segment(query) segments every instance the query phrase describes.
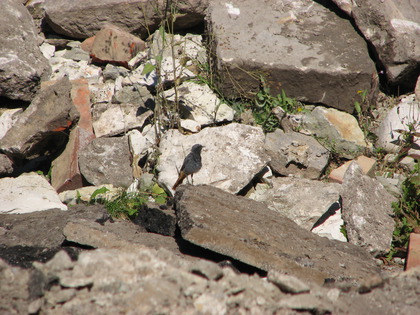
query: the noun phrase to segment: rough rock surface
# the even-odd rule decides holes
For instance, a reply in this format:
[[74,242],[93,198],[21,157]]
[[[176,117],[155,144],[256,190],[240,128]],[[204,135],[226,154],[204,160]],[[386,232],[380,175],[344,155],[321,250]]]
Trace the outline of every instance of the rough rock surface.
[[177,225],[176,224],[176,217],[175,213],[173,209],[167,209],[167,207],[159,207],[161,205],[154,203],[149,202],[143,206],[138,215],[133,221],[133,222],[138,224],[144,227],[147,231],[163,235],[174,236],[176,232]]
[[0,34],[3,34],[0,39],[0,95],[12,99],[31,101],[38,90],[40,86],[41,81],[47,79],[51,72],[51,68],[47,60],[42,54],[38,46],[37,38],[37,34],[33,20],[27,9],[21,4],[14,0],[2,0],[2,11],[0,15]]
[[128,103],[119,104],[103,103],[99,103],[94,106],[93,111],[93,128],[97,137],[110,136],[125,133],[134,128],[141,128],[149,117],[154,113],[143,105]]
[[26,268],[31,267],[32,261],[46,261],[62,248],[67,249],[76,257],[81,248],[61,246],[67,242],[90,248],[132,248],[142,246],[157,249],[164,248],[179,256],[183,256],[180,251],[177,243],[173,238],[146,232],[144,228],[125,220],[110,220],[106,209],[101,205],[72,205],[68,211],[54,210],[21,214],[0,214],[0,257],[12,264]]
[[[194,144],[199,143],[205,146],[201,154],[203,166],[199,172],[194,175],[194,184],[208,184],[222,189],[228,192],[236,193],[248,185],[255,175],[261,172],[268,160],[267,156],[263,149],[264,135],[261,128],[234,123],[225,126],[219,127],[204,128],[200,133],[186,136],[182,135],[176,130],[169,130],[162,139],[160,145],[160,150],[161,154],[157,168],[159,172],[159,181],[168,187],[172,187],[176,180],[184,159],[191,149]],[[185,179],[184,184],[188,182]]]
[[365,140],[363,132],[359,126],[355,117],[347,113],[339,111],[333,108],[326,108],[318,105],[314,110],[303,117],[303,127],[315,136],[319,138],[320,141],[328,145],[330,150],[331,150],[346,158],[352,159],[362,154],[368,145]]
[[375,71],[374,65],[369,57],[367,45],[348,20],[339,18],[337,14],[330,10],[326,2],[321,3],[309,0],[289,1],[268,1],[263,5],[252,0],[233,0],[228,4],[218,1],[211,1],[207,18],[210,30],[214,37],[212,50],[217,57],[216,64],[218,74],[222,81],[220,88],[225,95],[234,96],[258,91],[260,86],[259,76],[249,74],[258,69],[263,73],[273,96],[284,90],[288,96],[314,103],[321,103],[352,113],[354,108],[354,100],[358,90],[371,89],[371,76]]
[[269,164],[273,171],[282,175],[291,175],[311,179],[318,179],[327,165],[329,158],[329,151],[322,146],[313,138],[309,136],[294,132],[283,133],[279,128],[272,133],[267,134],[265,140],[265,147],[270,157],[270,161]]
[[272,269],[286,273],[304,280],[321,284],[328,278],[333,278],[337,281],[348,279],[356,281],[378,272],[373,259],[361,249],[351,244],[333,241],[318,236],[300,227],[289,219],[269,209],[261,203],[256,202],[243,197],[231,195],[216,188],[204,186],[183,186],[178,189],[175,198],[178,223],[183,238],[194,244],[228,256],[267,271]]
[[[206,85],[202,85],[192,82],[185,82],[177,88],[177,94],[180,101],[181,117],[185,119],[189,118],[194,120],[201,125],[208,125],[223,122],[231,122],[234,117],[234,110],[226,104],[222,102],[212,90]],[[164,92],[167,99],[173,102],[175,101],[175,90],[173,89]]]
[[20,108],[15,108],[17,109],[5,109],[1,111],[0,120],[0,140],[6,134],[8,130],[12,127],[20,113],[24,110]]
[[419,75],[420,57],[420,2],[416,1],[407,1],[395,0],[383,1],[367,0],[360,3],[354,1],[332,0],[341,8],[354,19],[356,25],[367,40],[374,46],[380,60],[385,67],[386,74],[391,84],[410,90],[414,88],[415,81]]
[[0,309],[2,313],[21,314],[32,313],[50,314],[63,313],[92,314],[141,313],[196,314],[200,312],[208,314],[299,314],[303,313],[328,314],[401,314],[416,315],[420,306],[418,295],[420,269],[415,269],[390,278],[385,281],[375,278],[376,285],[370,286],[362,293],[355,290],[342,290],[303,283],[294,277],[271,272],[266,280],[254,275],[236,274],[229,268],[222,268],[211,262],[205,261],[185,261],[164,250],[153,250],[139,247],[137,251],[122,249],[103,249],[85,252],[80,257],[78,261],[72,261],[64,251],[59,252],[47,263],[34,263],[35,269],[30,271],[8,265],[0,260],[0,277],[2,285],[0,289]]
[[[79,38],[83,39],[92,36],[102,28],[106,24],[113,24],[120,28],[129,32],[145,38],[158,27],[164,13],[165,1],[135,0],[128,1],[118,0],[106,0],[102,1],[100,6],[96,0],[77,0],[70,2],[63,0],[46,0],[45,6],[47,22],[55,32],[73,38]],[[209,1],[201,0],[189,0],[187,1],[177,2],[177,7],[173,9],[181,13],[177,19],[175,25],[176,28],[189,28],[201,23],[204,16],[204,11],[207,7]]]
[[45,178],[35,173],[25,173],[15,178],[8,177],[0,179],[0,198],[1,202],[0,207],[0,213],[6,213],[15,214],[54,209],[67,210],[67,206],[61,203],[57,193]]
[[351,160],[346,162],[337,168],[332,170],[329,175],[328,177],[330,182],[336,182],[341,184],[343,181],[344,176],[350,164],[355,160],[360,167],[363,173],[371,177],[374,177],[377,163],[375,159],[369,158],[363,155],[362,155],[353,160]]
[[140,51],[145,50],[145,43],[139,38],[112,25],[107,25],[96,34],[90,52],[93,62],[105,63],[110,62],[128,66],[128,62]]
[[346,224],[347,235],[350,243],[363,247],[373,255],[378,256],[384,255],[389,251],[391,244],[394,227],[394,221],[391,217],[392,211],[391,203],[396,199],[390,195],[380,183],[374,179],[364,174],[356,162],[352,162],[345,174],[341,195],[343,200],[342,211],[343,218]]
[[1,298],[0,309],[0,313],[5,314],[27,314],[30,300],[34,296],[30,296],[29,284],[30,278],[30,271],[8,265],[8,264],[0,258],[0,294]]
[[144,246],[155,249],[164,248],[179,256],[183,256],[179,250],[179,246],[173,238],[157,234],[145,232],[145,229],[126,220],[115,220],[111,222],[108,220],[102,220],[99,218],[95,221],[91,220],[87,220],[81,217],[75,217],[68,220],[67,224],[63,227],[62,232],[66,240],[72,242],[94,248],[120,248],[132,250],[140,250]]
[[[333,183],[328,183],[290,177],[279,177],[270,179],[271,188],[264,184],[258,184],[255,192],[249,197],[259,202],[263,201],[267,205],[269,209],[273,210],[290,219],[305,229],[310,230],[315,223],[327,210],[333,203],[339,200],[341,188],[339,184]],[[311,196],[309,199],[304,196]]]
[[67,138],[66,130],[74,125],[79,118],[79,113],[73,103],[70,95],[72,86],[68,78],[64,78],[55,82],[51,82],[36,95],[31,104],[24,112],[20,114],[17,120],[0,141],[1,151],[12,157],[23,158],[29,159],[53,152],[63,146]]
[[8,156],[4,154],[0,154],[0,177],[2,176],[6,176],[12,174],[13,170],[13,162]]
[[128,137],[124,136],[125,137],[103,138],[96,138],[81,150],[79,154],[79,166],[82,174],[88,182],[94,185],[111,184],[117,187],[128,187],[133,181],[133,174],[131,166],[131,156],[128,143]]
[[101,80],[100,76],[102,72],[101,68],[97,66],[90,64],[86,61],[83,60],[78,62],[71,59],[65,58],[56,53],[53,57],[49,60],[52,68],[51,80],[57,80],[66,76],[71,80],[86,78],[90,82],[94,82],[96,83]]
[[[409,127],[413,128],[413,132],[420,132],[420,100],[416,99],[415,94],[410,94],[402,99],[400,103],[389,111],[381,123],[376,132],[378,136],[377,145],[389,152],[398,153],[404,143],[403,144],[404,135],[397,130],[409,131]],[[414,142],[408,154],[416,154],[420,156],[420,137],[415,137]]]

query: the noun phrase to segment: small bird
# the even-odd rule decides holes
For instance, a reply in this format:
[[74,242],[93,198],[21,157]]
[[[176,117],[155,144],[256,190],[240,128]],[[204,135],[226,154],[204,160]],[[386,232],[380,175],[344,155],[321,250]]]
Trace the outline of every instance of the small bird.
[[201,158],[201,151],[203,147],[201,144],[195,144],[194,146],[193,144],[191,151],[185,158],[181,167],[177,181],[175,183],[172,188],[174,191],[180,185],[187,176],[191,175],[191,179],[193,178],[193,174],[198,172],[201,168],[202,167]]

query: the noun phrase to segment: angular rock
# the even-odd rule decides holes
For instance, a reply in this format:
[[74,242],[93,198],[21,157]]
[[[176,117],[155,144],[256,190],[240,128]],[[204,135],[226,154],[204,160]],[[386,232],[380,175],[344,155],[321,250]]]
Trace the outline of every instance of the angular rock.
[[[9,248],[16,248],[20,246],[22,248],[39,248],[43,249],[48,248],[59,248],[65,239],[63,235],[62,231],[67,222],[67,221],[73,210],[71,207],[68,211],[56,210],[49,210],[18,214],[0,214],[1,226],[6,229],[6,233],[0,235],[0,244],[1,244]],[[31,225],[27,223],[31,221]]]
[[[201,125],[206,125],[223,122],[223,121],[228,122],[232,121],[234,117],[235,111],[226,104],[221,101],[213,91],[206,85],[202,85],[189,81],[188,81],[177,87],[177,92],[180,108],[181,118],[194,120]],[[175,90],[171,89],[164,92],[165,97],[170,101],[175,102]]]
[[211,280],[216,280],[216,281],[223,277],[223,272],[222,268],[218,265],[217,265],[212,262],[204,260],[200,260],[191,266],[190,272],[204,277],[205,278]]
[[101,103],[107,103],[111,102],[113,95],[114,97],[115,84],[112,82],[107,81],[109,82],[93,84],[89,85],[89,88],[91,100],[92,104]]
[[[80,219],[88,221],[93,221],[102,219],[107,212],[102,205],[92,205],[87,207],[86,205],[73,205],[68,211],[56,210],[49,210],[19,214],[0,214],[1,226],[6,229],[6,233],[0,234],[0,244],[4,245],[8,248],[21,248],[21,253],[26,248],[37,248],[42,250],[55,249],[59,248],[65,239],[63,233],[63,229],[70,219],[75,220]],[[22,255],[22,260],[25,259],[25,255]],[[2,259],[6,259],[3,255]]]
[[271,270],[272,271],[269,271],[267,276],[267,280],[273,283],[286,293],[298,294],[299,293],[306,293],[310,291],[310,287],[304,282],[295,277],[288,275],[279,273],[279,272]]
[[271,159],[270,160],[269,164],[273,171],[282,175],[291,175],[311,179],[318,179],[328,164],[329,156],[329,151],[322,146],[314,138],[299,133],[293,132],[284,133],[279,128],[272,133],[267,133],[265,140],[265,147]]
[[[52,311],[66,313],[70,313],[77,307],[79,314],[88,314],[101,309],[107,314],[116,313],[139,313],[143,314],[163,312],[170,314],[193,314],[200,310],[209,314],[228,314],[239,311],[243,312],[252,309],[254,313],[272,313],[276,308],[276,304],[283,295],[273,284],[264,282],[260,278],[244,275],[237,275],[230,272],[226,272],[212,262],[201,263],[189,262],[179,258],[164,250],[157,251],[139,247],[136,251],[130,250],[102,249],[86,252],[81,254],[78,261],[70,265],[61,263],[54,257],[54,264],[36,265],[37,270],[42,273],[45,282],[43,294],[46,300],[41,306],[41,312],[48,313]],[[66,299],[60,303],[52,303],[69,290],[75,293],[70,299]],[[57,281],[55,285],[45,279],[53,279]],[[207,275],[212,279],[221,275],[221,279],[208,280]],[[261,302],[260,296],[265,296]],[[87,291],[86,286],[92,288]],[[105,304],[107,309],[102,309]],[[198,274],[202,271],[206,274]]]
[[147,158],[148,154],[154,153],[153,145],[149,140],[136,129],[134,129],[127,134],[129,138],[129,143],[130,151],[132,155],[132,162],[133,174],[135,178],[141,181],[141,179],[143,172],[141,165],[141,160]]
[[[121,0],[110,0],[102,1],[100,6],[96,0],[75,0],[70,3],[65,0],[45,0],[46,18],[47,22],[55,32],[73,38],[86,38],[94,35],[106,24],[112,24],[126,31],[145,38],[158,27],[164,13],[165,1],[155,1],[133,0],[128,2]],[[173,10],[180,13],[175,22],[174,26],[179,29],[190,28],[202,23],[204,16],[204,12],[208,5],[208,1],[203,1],[189,0],[187,1],[177,2],[171,10]]]
[[37,42],[37,32],[31,16],[26,8],[21,4],[14,0],[4,0],[2,3],[2,12],[0,15],[0,33],[8,35],[0,38],[0,69],[0,95],[12,99],[31,101],[39,89],[41,81],[48,79],[51,72],[51,68],[46,58],[42,55]]
[[155,60],[159,55],[164,59],[168,57],[172,58],[172,46],[176,47],[175,56],[176,59],[183,60],[184,67],[188,68],[195,64],[203,64],[207,62],[207,55],[205,46],[203,43],[203,36],[189,33],[184,36],[177,34],[174,35],[165,33],[164,36],[159,29],[152,34],[150,49],[148,52],[148,59],[154,58]]
[[148,231],[153,233],[157,233],[162,235],[173,236],[175,235],[176,227],[176,217],[175,212],[171,209],[162,209],[158,204],[149,202],[143,206],[138,215],[133,221],[143,227]]
[[19,115],[19,114],[23,112],[23,109],[19,108],[15,108],[17,109],[7,109],[0,111],[2,112],[0,116],[0,139],[2,138],[13,125],[16,121]]
[[310,294],[301,294],[299,295],[291,296],[287,298],[280,301],[279,306],[282,308],[290,308],[297,311],[306,311],[308,310],[314,313],[327,314],[332,312],[333,308],[333,304],[327,299],[318,297],[314,295]]
[[181,119],[180,122],[181,127],[189,132],[196,133],[201,131],[201,125],[194,120],[188,119]]
[[273,210],[290,219],[307,230],[310,230],[316,222],[327,210],[334,203],[340,198],[340,184],[330,183],[290,177],[278,177],[271,179],[271,188],[263,184],[258,184],[256,188],[256,192],[251,194],[249,198],[266,204],[269,209]]
[[389,251],[391,244],[394,228],[394,221],[391,216],[392,214],[392,202],[397,200],[386,191],[384,187],[378,181],[363,174],[357,163],[353,162],[350,165],[345,175],[341,193],[342,199],[342,216],[346,224],[347,236],[350,243],[363,247],[374,256],[383,256]]
[[[360,167],[364,175],[365,174],[373,178],[376,167],[376,160],[367,157],[363,155],[361,155],[354,160]],[[344,176],[348,168],[353,161],[347,161],[342,165],[337,168],[332,170],[328,177],[330,182],[336,182],[341,184],[343,181]]]
[[154,106],[154,98],[145,86],[141,85],[134,84],[132,85],[124,86],[116,91],[112,98],[112,103],[125,103],[140,104],[144,104],[151,108]]
[[[420,101],[415,98],[414,93],[403,98],[399,104],[391,109],[381,123],[376,132],[378,139],[376,145],[378,147],[384,148],[388,152],[398,153],[403,145],[404,134],[398,132],[398,130],[409,131],[409,127],[412,126],[414,132],[420,133]],[[420,157],[420,137],[414,137],[414,141],[408,154],[419,155]]]
[[[255,175],[261,172],[267,162],[268,158],[263,149],[264,135],[261,128],[234,123],[225,126],[206,128],[199,133],[186,136],[183,135],[176,130],[169,130],[160,141],[160,151],[161,153],[157,167],[159,174],[159,182],[171,188],[178,177],[178,173],[185,157],[190,151],[193,145],[199,143],[205,146],[201,154],[203,166],[199,172],[194,175],[194,184],[209,184],[232,193],[236,193],[248,185]],[[184,184],[189,183],[185,179]]]
[[71,84],[67,77],[58,81],[48,83],[52,85],[44,87],[33,100],[30,105],[24,112],[20,114],[17,120],[0,141],[1,151],[12,157],[31,159],[46,154],[53,152],[63,146],[67,139],[66,131],[74,125],[80,116],[70,97],[71,88]]
[[304,127],[315,136],[318,137],[320,142],[343,157],[351,159],[361,155],[368,146],[365,140],[363,132],[360,128],[356,119],[351,115],[332,108],[326,108],[318,105],[312,112],[305,115],[302,123]]
[[139,38],[125,31],[124,31],[113,25],[107,25],[100,30],[95,36],[90,52],[93,62],[102,63],[107,63],[109,62],[121,65],[128,66],[128,62],[140,51],[144,50],[146,47],[145,42]]
[[16,214],[53,209],[67,210],[67,206],[61,203],[58,195],[45,178],[35,173],[31,173],[27,174],[24,174],[16,178],[11,178],[9,177],[0,179],[0,200],[2,200],[0,207],[0,213]]
[[6,176],[12,174],[13,170],[14,170],[13,166],[13,162],[8,156],[4,154],[0,154],[0,177]]
[[90,61],[90,57],[88,53],[81,48],[81,43],[78,41],[72,41],[67,44],[67,48],[62,56],[64,58],[73,60],[77,62],[80,61],[84,61],[88,62]]
[[[180,253],[179,247],[174,238],[153,233],[147,233],[143,227],[133,224],[129,221],[125,220],[114,220],[111,222],[108,220],[88,220],[81,218],[71,218],[62,231],[65,239],[71,242],[88,246],[95,248],[116,248],[132,250],[134,249],[141,250],[145,247],[155,249],[164,248],[169,251],[178,256],[185,256]],[[189,260],[197,260],[192,258]]]
[[122,104],[111,104],[99,103],[94,106],[92,115],[94,132],[97,137],[116,135],[127,132],[132,129],[137,128],[142,128],[145,122],[153,113],[152,111],[143,105],[126,103]]
[[419,100],[420,100],[420,74],[419,76],[416,83],[415,91],[416,99]]
[[289,219],[268,209],[261,203],[241,197],[232,195],[212,186],[183,186],[178,189],[175,197],[175,201],[178,224],[183,238],[194,244],[228,256],[267,271],[273,269],[296,277],[302,280],[323,283],[326,278],[334,278],[339,281],[346,279],[357,281],[369,275],[376,274],[377,270],[373,259],[361,249],[351,244],[327,240],[303,229]]
[[[75,205],[81,202],[89,203],[95,200],[100,200],[102,199],[109,200],[119,194],[120,190],[112,185],[108,184],[109,185],[92,186],[88,186],[73,190],[67,190],[59,193],[59,197],[62,202],[68,205]],[[97,190],[107,190],[103,193],[98,193]],[[91,197],[95,193],[94,199]]]
[[401,1],[397,0],[383,1],[379,4],[373,0],[367,0],[359,4],[354,1],[332,0],[342,9],[353,18],[357,27],[366,39],[373,45],[378,56],[385,68],[388,79],[393,86],[400,86],[404,89],[413,90],[417,78],[419,74],[420,58],[420,39],[419,35],[420,29],[420,3],[417,1]]
[[[321,103],[351,113],[354,108],[354,102],[358,90],[371,89],[371,75],[376,72],[374,64],[370,58],[367,46],[364,40],[356,31],[349,20],[340,18],[327,4],[306,0],[292,1],[267,1],[264,6],[252,0],[234,0],[227,4],[217,1],[212,1],[209,7],[207,19],[209,31],[214,38],[211,48],[216,59],[217,73],[221,79],[220,91],[229,97],[239,97],[245,93],[253,96],[260,88],[260,80],[251,74],[257,69],[261,69],[272,95],[279,95],[283,89],[288,96],[312,103]],[[252,23],[258,19],[259,23]]]
[[0,312],[4,314],[27,314],[30,301],[30,278],[31,274],[29,270],[25,270],[17,267],[12,267],[0,258],[0,281],[2,284],[0,287]]
[[80,114],[80,118],[77,127],[70,132],[69,139],[65,149],[61,155],[52,162],[51,179],[51,184],[57,191],[59,193],[65,190],[72,190],[78,188],[83,187],[83,179],[79,169],[78,159],[79,151],[91,141],[95,138],[93,131],[91,115],[91,107],[89,95],[89,87],[86,79],[80,79],[72,82],[72,89],[71,94],[73,103]]
[[346,237],[342,232],[342,229],[344,225],[344,221],[342,218],[342,214],[341,207],[337,209],[337,207],[333,204],[318,220],[311,229],[312,232],[320,236],[329,238],[331,240],[338,240],[344,242],[348,241]]
[[46,42],[44,42],[40,47],[40,49],[45,58],[50,59],[53,57],[56,51],[56,47]]
[[131,167],[131,156],[128,143],[128,138],[124,136],[125,137],[107,138],[97,138],[92,141],[79,152],[79,166],[82,174],[88,182],[94,185],[111,184],[117,187],[127,187],[133,182],[133,175]]
[[57,56],[54,56],[49,60],[52,68],[51,80],[57,80],[62,78],[66,76],[71,80],[86,78],[91,83],[97,83],[103,81],[101,76],[102,72],[101,68],[94,65],[88,64],[88,62],[83,60],[77,62],[73,60]]

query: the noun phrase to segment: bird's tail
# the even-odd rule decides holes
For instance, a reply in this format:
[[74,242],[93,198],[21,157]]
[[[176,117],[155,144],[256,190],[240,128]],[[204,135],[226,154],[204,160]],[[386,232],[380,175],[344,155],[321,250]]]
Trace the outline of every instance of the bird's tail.
[[176,190],[176,189],[183,181],[186,177],[186,174],[182,171],[181,171],[177,180],[173,186],[172,189],[175,190]]

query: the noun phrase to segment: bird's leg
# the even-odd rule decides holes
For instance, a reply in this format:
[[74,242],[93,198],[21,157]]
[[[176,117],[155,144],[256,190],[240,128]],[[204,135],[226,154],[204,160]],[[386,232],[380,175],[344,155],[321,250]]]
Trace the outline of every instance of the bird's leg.
[[193,174],[191,174],[191,183],[193,186]]

